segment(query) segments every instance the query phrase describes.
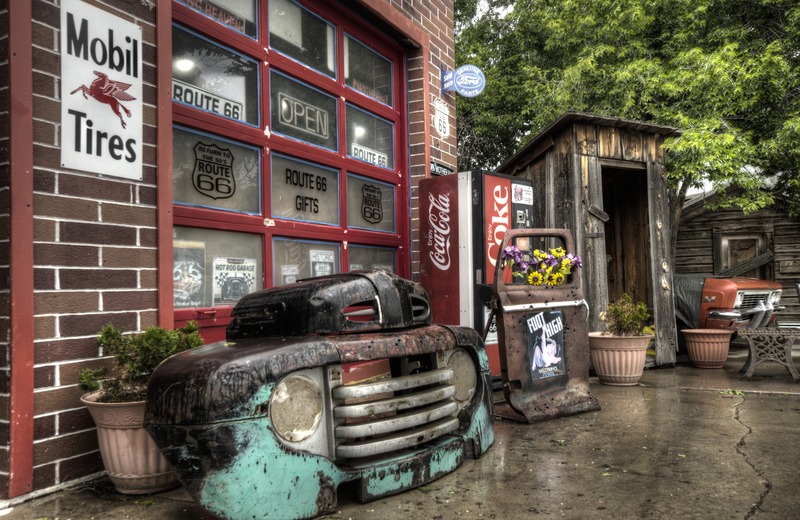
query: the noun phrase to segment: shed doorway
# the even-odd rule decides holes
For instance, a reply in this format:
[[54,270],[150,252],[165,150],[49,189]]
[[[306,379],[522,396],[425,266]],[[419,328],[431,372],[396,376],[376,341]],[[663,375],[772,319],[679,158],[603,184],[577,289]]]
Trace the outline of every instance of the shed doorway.
[[647,176],[645,167],[634,164],[632,168],[601,166],[603,202],[603,209],[608,215],[604,231],[605,238],[609,302],[618,299],[623,293],[627,293],[636,301],[644,301],[653,314],[653,295],[649,236],[650,230],[648,203]]

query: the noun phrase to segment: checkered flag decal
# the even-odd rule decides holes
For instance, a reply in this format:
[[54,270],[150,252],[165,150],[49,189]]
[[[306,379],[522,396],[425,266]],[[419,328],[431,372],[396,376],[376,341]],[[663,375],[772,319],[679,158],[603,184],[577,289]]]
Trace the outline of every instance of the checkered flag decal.
[[[230,274],[229,272],[218,272],[215,278],[215,282],[216,286],[221,288]],[[243,278],[248,288],[252,287],[254,279],[253,275],[246,273],[239,276],[239,277]]]

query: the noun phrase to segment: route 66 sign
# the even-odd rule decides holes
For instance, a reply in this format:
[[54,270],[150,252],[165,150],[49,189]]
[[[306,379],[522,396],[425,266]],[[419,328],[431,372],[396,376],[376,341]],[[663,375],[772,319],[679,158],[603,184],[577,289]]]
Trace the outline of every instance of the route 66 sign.
[[362,187],[362,217],[368,222],[374,224],[381,222],[383,218],[382,211],[382,194],[379,187],[367,184]]
[[195,158],[195,163],[192,178],[194,188],[200,193],[214,199],[223,199],[232,197],[235,192],[235,177],[232,169],[234,157],[230,150],[222,148],[214,144],[207,144],[199,142],[194,146]]
[[441,99],[437,98],[434,102],[434,126],[438,135],[442,138],[446,138],[450,136],[449,115],[449,105]]

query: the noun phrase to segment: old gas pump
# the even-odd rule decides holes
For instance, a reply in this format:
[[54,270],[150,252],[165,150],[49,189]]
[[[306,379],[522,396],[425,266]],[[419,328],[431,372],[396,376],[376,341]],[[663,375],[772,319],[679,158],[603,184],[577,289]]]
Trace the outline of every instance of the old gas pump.
[[492,305],[497,316],[502,382],[507,406],[496,406],[495,415],[530,423],[601,409],[589,390],[589,371],[590,359],[587,328],[588,308],[581,286],[581,276],[574,270],[580,261],[571,256],[572,270],[563,268],[566,254],[575,252],[571,233],[565,229],[519,229],[506,232],[501,248],[516,255],[517,262],[504,266],[505,260],[498,261],[494,279]]

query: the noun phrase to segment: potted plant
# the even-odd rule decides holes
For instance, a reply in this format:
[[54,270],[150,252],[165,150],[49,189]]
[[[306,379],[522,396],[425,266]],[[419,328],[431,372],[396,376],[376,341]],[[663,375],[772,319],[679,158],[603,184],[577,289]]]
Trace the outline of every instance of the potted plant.
[[637,384],[643,373],[646,360],[646,349],[654,335],[642,333],[644,323],[650,318],[645,302],[634,302],[630,295],[624,293],[619,299],[609,304],[607,310],[600,315],[600,319],[605,323],[607,331],[589,333],[589,342],[592,364],[601,383],[616,386],[632,386]]
[[106,377],[106,368],[86,369],[80,373],[79,388],[87,393],[81,397],[82,403],[86,405],[97,427],[98,441],[102,459],[110,479],[121,494],[147,494],[174,488],[179,484],[167,461],[144,428],[145,397],[150,376],[155,368],[165,359],[175,354],[203,344],[198,325],[191,320],[181,329],[171,330],[153,326],[138,334],[124,335],[122,331],[108,323],[99,333],[98,342],[104,353],[113,355],[114,377]]
[[728,357],[731,337],[734,331],[729,329],[684,329],[680,331],[684,336],[688,356],[692,365],[698,368],[723,368],[724,364]]

